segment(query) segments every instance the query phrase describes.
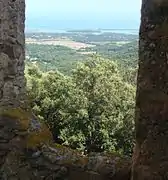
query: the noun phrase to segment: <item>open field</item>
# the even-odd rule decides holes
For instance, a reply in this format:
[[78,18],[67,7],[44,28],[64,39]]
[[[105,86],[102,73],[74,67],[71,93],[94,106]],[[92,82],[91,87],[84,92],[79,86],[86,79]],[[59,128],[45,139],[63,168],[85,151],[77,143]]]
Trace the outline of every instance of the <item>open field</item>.
[[76,42],[72,40],[68,39],[59,39],[61,38],[55,39],[41,39],[39,40],[31,38],[26,38],[26,43],[29,44],[33,44],[48,45],[59,45],[69,47],[69,48],[77,50],[83,48],[89,47],[93,47],[96,45],[85,44],[87,43]]
[[96,52],[94,51],[91,51],[87,52],[77,52],[80,54],[87,55],[92,54],[96,54]]

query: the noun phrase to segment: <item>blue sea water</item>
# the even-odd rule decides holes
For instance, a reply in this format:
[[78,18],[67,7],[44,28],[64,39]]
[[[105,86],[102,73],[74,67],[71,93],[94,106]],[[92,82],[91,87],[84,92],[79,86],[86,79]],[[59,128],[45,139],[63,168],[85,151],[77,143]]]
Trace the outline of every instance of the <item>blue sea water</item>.
[[139,22],[127,21],[119,21],[111,19],[112,20],[91,20],[93,19],[87,20],[64,20],[66,19],[61,20],[41,19],[27,18],[26,23],[26,31],[29,32],[31,31],[36,32],[53,32],[62,33],[67,31],[65,30],[71,30],[75,29],[79,30],[83,29],[96,30],[101,30],[102,33],[105,32],[124,33],[129,34],[138,34]]

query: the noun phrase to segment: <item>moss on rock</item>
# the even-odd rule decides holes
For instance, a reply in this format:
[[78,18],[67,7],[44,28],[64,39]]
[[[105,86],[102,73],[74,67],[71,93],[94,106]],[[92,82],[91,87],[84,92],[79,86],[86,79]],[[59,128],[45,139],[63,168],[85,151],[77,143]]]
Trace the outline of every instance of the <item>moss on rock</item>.
[[26,148],[36,148],[42,145],[43,144],[48,144],[52,142],[53,142],[52,134],[47,126],[39,121],[32,113],[32,112],[24,110],[20,108],[8,108],[10,109],[1,110],[0,112],[0,116],[3,117],[7,117],[11,120],[15,120],[18,128],[17,131],[26,131]]
[[82,155],[82,153],[76,150],[74,150],[68,147],[62,146],[64,145],[56,144],[50,144],[50,147],[48,147],[50,150],[50,152],[53,152],[57,160],[58,163],[58,160],[60,164],[69,165],[73,165],[81,167],[86,166],[88,164],[89,158],[86,156]]
[[43,124],[42,124],[40,129],[36,131],[33,131],[29,132],[28,136],[27,137],[27,148],[33,148],[38,147],[44,144],[51,144],[53,141],[52,135],[50,131],[47,126],[46,126]]
[[3,117],[8,117],[12,120],[16,120],[16,124],[17,122],[19,126],[22,130],[27,130],[29,126],[31,118],[31,116],[30,112],[28,112],[20,108],[7,108],[9,109],[4,109],[0,110],[0,116]]

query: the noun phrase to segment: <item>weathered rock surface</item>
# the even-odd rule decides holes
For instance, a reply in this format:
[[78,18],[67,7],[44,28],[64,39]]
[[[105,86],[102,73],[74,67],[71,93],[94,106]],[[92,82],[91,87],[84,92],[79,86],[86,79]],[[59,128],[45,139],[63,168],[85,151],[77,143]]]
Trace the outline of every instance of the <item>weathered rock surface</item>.
[[25,20],[25,4],[23,0],[0,0],[0,107],[5,106],[16,106],[20,103],[22,102],[25,97],[25,83],[24,72],[25,44],[24,30],[25,26],[24,22]]
[[168,180],[168,142],[167,144],[168,137],[168,0],[143,0],[142,3],[141,15],[142,13],[140,30],[139,51],[139,62],[138,83],[137,87],[136,110],[136,145],[133,157],[133,161],[132,180]]
[[130,159],[111,154],[93,154],[89,156],[84,156],[79,152],[60,145],[54,144],[52,140],[52,136],[49,131],[47,127],[38,121],[32,114],[21,109],[17,108],[18,109],[10,109],[0,112],[0,179],[3,180],[72,180],[109,180],[129,180],[130,178],[131,163]]

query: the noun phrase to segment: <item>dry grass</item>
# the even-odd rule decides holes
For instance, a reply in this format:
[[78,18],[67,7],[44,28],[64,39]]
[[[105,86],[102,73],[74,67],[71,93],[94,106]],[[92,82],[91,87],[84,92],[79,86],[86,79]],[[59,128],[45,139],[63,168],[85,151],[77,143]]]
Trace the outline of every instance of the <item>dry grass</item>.
[[77,50],[81,48],[92,47],[96,46],[95,45],[85,44],[87,43],[76,42],[69,39],[42,39],[38,40],[31,38],[27,38],[26,41],[27,44],[35,44],[50,45],[59,45],[69,47],[69,48]]

